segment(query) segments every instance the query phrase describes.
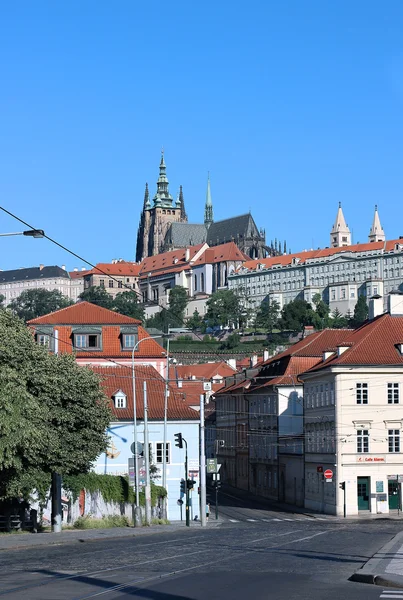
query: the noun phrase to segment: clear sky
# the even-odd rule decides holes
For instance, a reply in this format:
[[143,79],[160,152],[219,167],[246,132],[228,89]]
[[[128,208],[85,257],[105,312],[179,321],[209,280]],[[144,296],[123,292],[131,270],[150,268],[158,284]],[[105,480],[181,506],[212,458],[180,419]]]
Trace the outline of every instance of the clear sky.
[[[172,196],[182,183],[190,222],[202,222],[207,174],[210,170],[215,220],[247,212],[250,208],[258,227],[265,227],[267,239],[285,239],[293,251],[329,245],[329,233],[340,200],[355,242],[366,241],[376,203],[389,240],[403,234],[403,2],[364,0],[215,1],[64,0],[16,0],[0,6],[0,203],[90,261],[109,261],[113,258],[134,259],[137,226],[147,180],[154,195],[161,149],[163,145]],[[1,237],[1,269],[44,264],[65,264],[69,270],[84,265],[46,240]],[[19,231],[21,226],[5,215],[0,213],[0,232]]]

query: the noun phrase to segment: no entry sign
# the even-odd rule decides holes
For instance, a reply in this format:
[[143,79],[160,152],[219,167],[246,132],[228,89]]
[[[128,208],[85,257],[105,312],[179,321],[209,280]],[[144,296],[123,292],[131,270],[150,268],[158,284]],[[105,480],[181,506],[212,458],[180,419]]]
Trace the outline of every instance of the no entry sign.
[[333,471],[329,469],[328,469],[324,471],[324,475],[325,479],[332,479],[333,477]]

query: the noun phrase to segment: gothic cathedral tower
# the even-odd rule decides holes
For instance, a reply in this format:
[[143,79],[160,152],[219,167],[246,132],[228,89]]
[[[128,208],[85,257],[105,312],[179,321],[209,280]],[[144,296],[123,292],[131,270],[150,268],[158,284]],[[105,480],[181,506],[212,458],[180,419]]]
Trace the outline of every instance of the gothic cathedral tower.
[[157,183],[157,191],[153,199],[152,204],[150,203],[148,185],[146,184],[143,207],[138,228],[136,252],[136,262],[140,262],[146,257],[155,255],[163,251],[163,247],[165,236],[169,227],[172,222],[178,222],[187,223],[187,217],[184,204],[182,185],[177,199],[175,203],[169,192],[168,181],[166,173],[166,167],[164,159],[164,154],[162,152],[159,170],[159,177]]

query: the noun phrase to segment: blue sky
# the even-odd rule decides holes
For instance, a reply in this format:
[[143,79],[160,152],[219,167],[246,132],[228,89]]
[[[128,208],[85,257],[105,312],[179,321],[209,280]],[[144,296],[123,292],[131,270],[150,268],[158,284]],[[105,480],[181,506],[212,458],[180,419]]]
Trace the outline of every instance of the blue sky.
[[[356,241],[366,241],[376,202],[388,239],[403,235],[403,4],[399,2],[313,0],[221,2],[70,0],[66,2],[17,0],[0,6],[0,203],[93,263],[117,258],[134,259],[137,226],[146,180],[154,195],[161,147],[164,147],[171,192],[174,196],[182,183],[190,221],[199,222],[203,217],[207,172],[211,173],[212,195],[216,220],[251,210],[258,226],[266,229],[267,239],[285,239],[293,251],[327,245],[339,200]],[[83,264],[46,240],[2,238],[1,269],[45,263],[79,267]],[[5,214],[0,214],[0,232],[18,231],[21,227]]]

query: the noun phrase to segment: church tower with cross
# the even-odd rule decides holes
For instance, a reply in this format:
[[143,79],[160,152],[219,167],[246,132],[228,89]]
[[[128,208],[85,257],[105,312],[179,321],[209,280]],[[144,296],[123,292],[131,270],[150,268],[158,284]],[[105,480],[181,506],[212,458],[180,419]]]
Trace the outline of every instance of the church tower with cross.
[[162,150],[159,168],[159,177],[157,183],[157,190],[151,202],[150,199],[148,185],[146,182],[143,209],[140,216],[137,238],[136,255],[136,262],[140,262],[146,257],[156,255],[163,251],[164,240],[169,227],[173,222],[187,223],[187,217],[185,209],[182,185],[175,201],[169,192],[169,184],[166,172],[166,168],[163,151]]

